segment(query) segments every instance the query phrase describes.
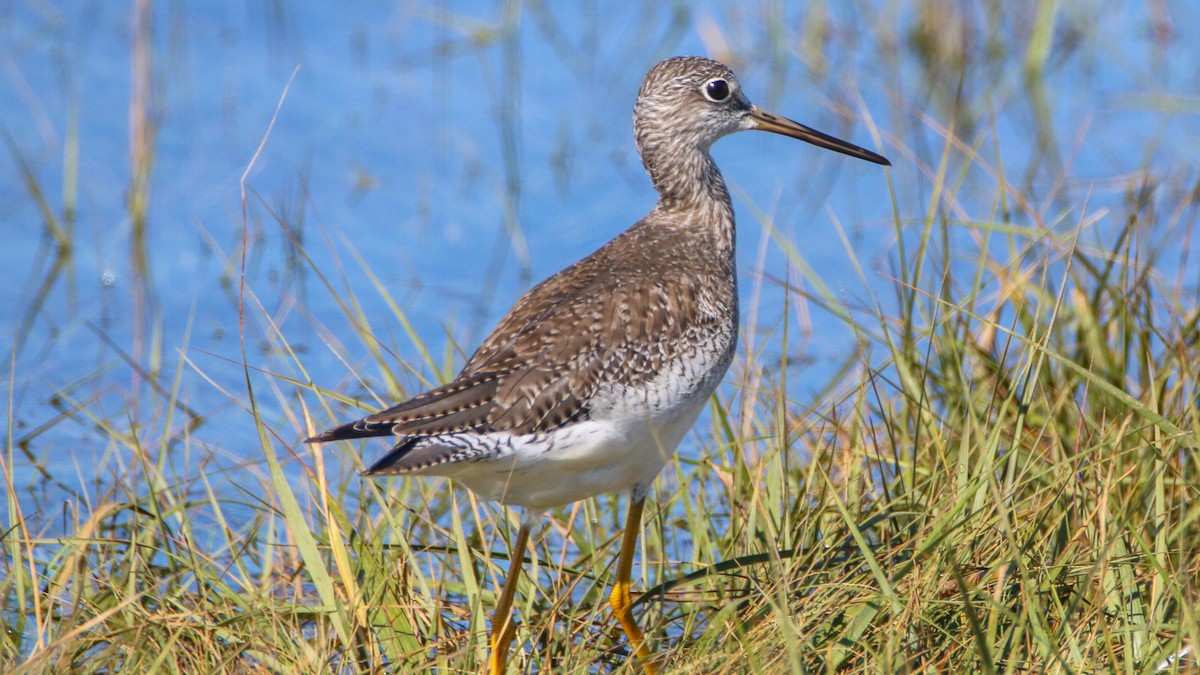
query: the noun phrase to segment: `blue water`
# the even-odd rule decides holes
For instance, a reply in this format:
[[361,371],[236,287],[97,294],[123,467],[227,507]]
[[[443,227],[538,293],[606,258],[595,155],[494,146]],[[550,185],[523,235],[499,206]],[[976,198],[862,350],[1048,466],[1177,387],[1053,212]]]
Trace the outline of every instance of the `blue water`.
[[[170,423],[131,361],[169,390],[179,370],[179,400],[204,419],[188,439],[199,448],[214,449],[229,485],[255,481],[263,463],[242,380],[238,298],[243,226],[239,184],[297,67],[269,139],[247,178],[249,248],[245,281],[303,361],[304,374],[276,350],[255,306],[245,313],[248,365],[365,397],[341,359],[360,369],[381,398],[391,395],[344,315],[275,218],[299,233],[315,268],[357,292],[383,346],[422,370],[401,373],[406,391],[435,378],[350,252],[357,252],[388,288],[441,364],[461,365],[448,341],[469,352],[527,287],[591,252],[644,214],[655,200],[633,148],[630,112],[642,75],[657,59],[686,52],[732,58],[748,93],[759,105],[887,154],[905,240],[918,238],[929,200],[943,139],[921,115],[944,127],[956,79],[932,80],[909,45],[916,11],[873,2],[829,10],[834,27],[823,66],[802,48],[807,9],[715,1],[692,7],[628,3],[522,7],[512,18],[492,4],[161,3],[153,15],[155,106],[158,122],[148,216],[149,277],[143,282],[133,264],[128,207],[132,23],[126,3],[65,3],[52,6],[18,3],[0,11],[0,130],[11,146],[0,161],[0,264],[13,273],[0,288],[0,331],[14,340],[2,367],[11,422],[15,484],[31,510],[54,503],[53,495],[117,477],[132,455],[82,409],[150,442],[182,435],[183,413]],[[1082,216],[1111,212],[1082,235],[1085,246],[1109,247],[1130,186],[1143,171],[1163,194],[1196,180],[1200,156],[1200,16],[1189,2],[1170,6],[1170,32],[1157,31],[1143,3],[1118,4],[1097,16],[1071,6],[1063,10],[1045,83],[1047,127],[1041,127],[1017,58],[973,67],[963,88],[983,158],[1004,168],[1052,229],[1070,230]],[[762,210],[837,297],[851,304],[891,308],[898,239],[886,171],[767,134],[740,134],[713,150],[736,196],[742,293],[748,306],[761,282],[760,314],[745,317],[764,364],[778,364],[781,315],[790,320],[793,396],[803,406],[856,348],[855,337],[834,315],[787,295],[775,279],[812,289],[753,215]],[[64,217],[68,140],[78,135],[74,252],[56,275],[43,217],[20,172],[24,162],[59,219]],[[995,180],[974,168],[964,177],[963,204],[937,207],[949,218],[987,219]],[[302,438],[282,400],[265,395],[261,414],[287,445]],[[1185,257],[1164,263],[1162,276],[1195,293],[1198,263]],[[997,35],[1025,36],[1032,15],[1010,19]],[[868,113],[885,138],[878,147],[862,117]],[[978,35],[970,58],[986,60],[985,36]],[[1038,128],[1053,134],[1052,152],[1037,143]],[[865,287],[851,265],[851,250],[865,268]],[[971,234],[954,230],[971,261]],[[261,398],[273,380],[253,375]],[[134,330],[141,311],[149,326]]]

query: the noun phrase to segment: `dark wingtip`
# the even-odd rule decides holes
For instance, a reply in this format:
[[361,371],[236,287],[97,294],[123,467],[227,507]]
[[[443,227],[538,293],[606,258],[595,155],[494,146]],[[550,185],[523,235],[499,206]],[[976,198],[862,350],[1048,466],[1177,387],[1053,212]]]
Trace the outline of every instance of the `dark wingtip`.
[[[381,466],[382,460],[378,460],[359,472],[359,475],[363,477],[375,477],[383,474],[384,472]],[[389,453],[384,457],[385,459],[391,455],[393,451],[389,451]]]
[[338,431],[342,429],[342,426],[334,429],[328,430],[304,439],[302,443],[309,444],[313,444],[341,440],[349,437],[344,437],[337,434]]
[[309,444],[383,436],[392,436],[392,425],[388,424],[382,425],[374,425],[367,423],[365,419],[360,419],[325,431],[304,440],[303,442]]
[[396,445],[386,454],[359,474],[364,477],[373,477],[409,473],[439,462],[413,457],[412,452],[422,438],[418,437],[400,438]]
[[304,439],[302,443],[309,444],[314,444],[342,440],[342,436],[338,433],[344,430],[346,425],[330,429]]

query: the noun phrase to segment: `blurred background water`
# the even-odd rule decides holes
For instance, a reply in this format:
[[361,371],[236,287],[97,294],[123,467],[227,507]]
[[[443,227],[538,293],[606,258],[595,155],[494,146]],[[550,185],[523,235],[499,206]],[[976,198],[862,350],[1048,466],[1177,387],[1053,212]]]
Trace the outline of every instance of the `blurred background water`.
[[[979,236],[968,224],[977,219],[1080,232],[1080,246],[1111,247],[1111,233],[1123,226],[1107,209],[1135,200],[1180,205],[1178,236],[1194,234],[1200,143],[1200,10],[1195,3],[1078,1],[1047,17],[1036,3],[862,0],[848,3],[719,2],[685,3],[407,2],[338,4],[317,2],[12,2],[0,9],[0,233],[0,264],[10,272],[0,289],[0,330],[11,342],[3,365],[8,463],[24,510],[50,520],[63,499],[119,478],[130,456],[129,439],[156,452],[196,451],[220,490],[236,491],[263,463],[245,393],[241,337],[255,386],[270,388],[279,374],[386,403],[438,377],[434,364],[454,369],[526,288],[599,247],[650,209],[655,199],[632,144],[631,107],[643,74],[660,58],[680,54],[710,55],[732,65],[756,104],[889,156],[897,202],[880,168],[765,134],[739,134],[713,149],[736,198],[746,346],[759,368],[788,363],[790,392],[801,407],[844,368],[870,365],[872,345],[804,293],[823,283],[851,309],[887,311],[894,298],[873,295],[870,282],[893,276],[902,240],[919,232],[951,126],[984,161],[948,162],[945,175],[967,187],[938,209],[967,247]],[[415,367],[394,383],[383,380],[316,269],[360,296],[381,346]],[[1181,244],[1179,259],[1152,261],[1163,292],[1195,294],[1200,268]],[[279,348],[257,310],[238,313],[244,248],[244,285],[301,357],[306,371],[281,372]],[[258,411],[286,445],[304,437],[287,405]],[[376,274],[433,354],[431,365],[377,292],[366,266]],[[1021,178],[999,203],[989,165]],[[787,355],[778,336],[790,332]]]

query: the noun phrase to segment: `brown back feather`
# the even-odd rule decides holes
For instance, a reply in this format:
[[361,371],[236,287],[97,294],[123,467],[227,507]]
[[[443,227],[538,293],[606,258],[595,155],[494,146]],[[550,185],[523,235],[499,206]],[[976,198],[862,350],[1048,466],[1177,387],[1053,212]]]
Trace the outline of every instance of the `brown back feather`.
[[[674,228],[642,221],[584,260],[537,285],[521,299],[481,345],[454,381],[419,395],[410,400],[317,437],[321,441],[372,435],[427,436],[464,431],[510,431],[521,434],[544,431],[585,416],[585,403],[606,383],[617,381],[635,385],[654,376],[682,350],[680,337],[689,331],[715,330],[718,316],[704,314],[703,308],[736,307],[736,289],[710,278],[724,276],[723,261],[706,268],[696,266],[697,256],[678,249],[682,246],[704,245],[693,237],[681,237]],[[712,255],[698,257],[713,264]]]

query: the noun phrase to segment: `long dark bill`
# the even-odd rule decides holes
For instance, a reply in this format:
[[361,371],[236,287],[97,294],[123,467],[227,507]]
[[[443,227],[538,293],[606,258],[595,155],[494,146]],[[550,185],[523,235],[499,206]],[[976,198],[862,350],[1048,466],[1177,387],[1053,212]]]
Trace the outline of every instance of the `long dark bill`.
[[753,107],[750,114],[756,129],[772,132],[798,139],[817,146],[881,165],[890,166],[890,162],[885,157],[866,149],[821,132],[794,121]]

